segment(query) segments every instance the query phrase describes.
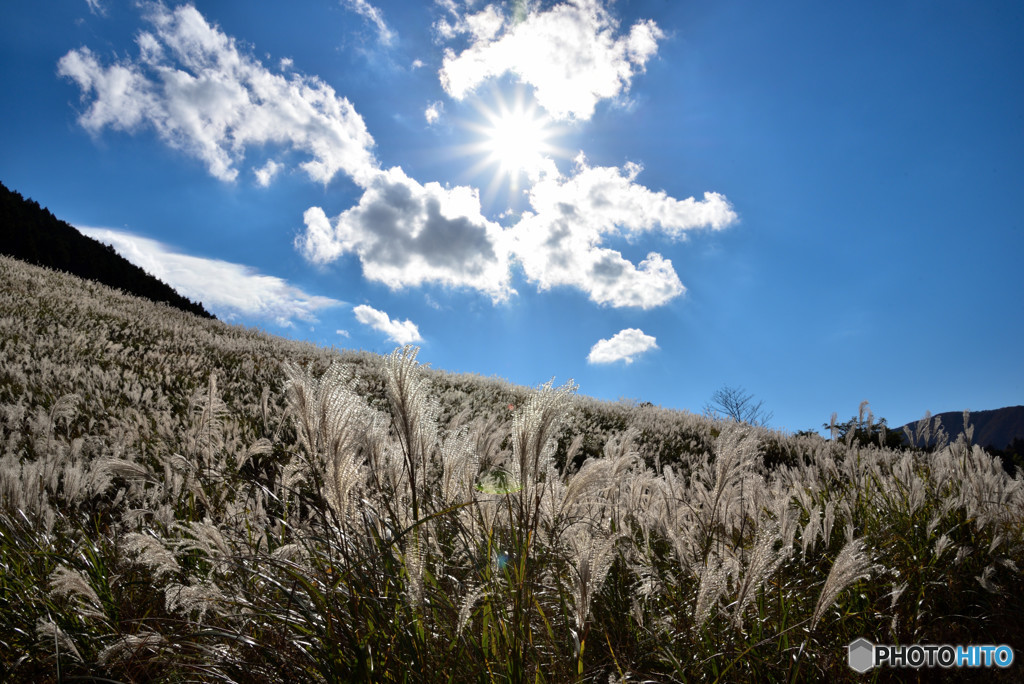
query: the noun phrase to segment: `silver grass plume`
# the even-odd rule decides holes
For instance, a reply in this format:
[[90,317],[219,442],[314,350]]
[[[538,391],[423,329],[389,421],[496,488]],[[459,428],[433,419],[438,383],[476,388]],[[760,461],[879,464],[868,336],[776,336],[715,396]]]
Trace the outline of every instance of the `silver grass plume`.
[[986,566],[981,575],[976,576],[975,579],[984,590],[990,593],[997,594],[1002,593],[1002,587],[991,579],[995,571],[995,564],[990,564]]
[[[511,462],[513,479],[523,486],[517,495],[524,514],[529,516],[534,506],[540,504],[536,486],[542,474],[553,470],[552,454],[554,433],[569,407],[569,399],[578,387],[571,381],[554,390],[550,380],[530,397],[526,404],[514,413],[512,434],[513,454]],[[523,524],[529,523],[524,517]]]
[[53,648],[59,653],[70,653],[76,661],[83,662],[82,657],[73,640],[56,624],[49,619],[41,618],[37,621],[35,630],[37,638],[49,648]]
[[483,586],[469,587],[461,604],[458,617],[457,629],[456,634],[460,636],[468,623],[472,613],[472,610],[476,604],[485,593]]
[[176,546],[179,551],[198,551],[207,557],[212,564],[211,572],[226,572],[230,567],[232,552],[220,529],[207,518],[202,521],[192,521],[186,525],[176,524],[175,528],[188,536],[177,542]]
[[218,586],[211,582],[202,582],[194,585],[187,585],[176,583],[170,583],[165,589],[165,606],[168,612],[180,612],[186,615],[197,613],[196,621],[201,623],[209,610],[215,609],[218,604],[225,603],[227,599]]
[[64,566],[58,566],[50,577],[50,595],[55,596],[73,596],[79,599],[83,605],[84,613],[87,617],[103,617],[100,600],[96,592],[86,579],[78,572]]
[[779,530],[777,524],[766,521],[758,531],[753,550],[746,569],[742,576],[732,617],[737,628],[742,628],[743,613],[758,591],[767,579],[779,567],[784,557],[774,548],[778,535]]
[[409,484],[413,519],[419,518],[419,500],[425,481],[427,462],[436,446],[438,437],[437,420],[440,408],[437,401],[429,395],[429,383],[422,373],[416,360],[418,348],[407,345],[394,351],[385,361],[386,391],[398,437],[402,447]]
[[460,429],[446,438],[441,448],[442,475],[440,484],[441,500],[445,507],[469,499],[472,493],[472,488],[478,473],[479,459],[473,448],[474,440],[465,429]]
[[694,621],[696,628],[702,627],[709,617],[712,609],[717,603],[728,587],[728,579],[729,573],[726,565],[721,558],[712,552],[707,558],[699,573],[699,581],[694,612]]
[[893,616],[890,623],[890,633],[894,638],[898,636],[898,627],[899,623],[896,608],[899,599],[908,587],[908,583],[904,582],[897,586],[895,584],[890,593],[890,611]]
[[820,505],[815,505],[811,512],[810,510],[808,523],[804,527],[801,536],[802,546],[802,550],[805,557],[813,550],[820,532],[821,522],[821,512]]
[[871,559],[865,551],[863,539],[855,539],[850,541],[841,549],[834,562],[820,594],[812,616],[810,629],[813,630],[826,611],[836,600],[841,592],[858,580],[868,578],[875,567]]
[[[58,421],[64,421],[66,428],[76,414],[78,405],[81,401],[81,397],[75,393],[62,395],[52,406],[49,415],[48,425],[50,434],[56,428]],[[48,453],[51,442],[48,437],[47,445],[45,453]]]
[[423,576],[425,567],[426,555],[422,547],[423,543],[421,532],[419,526],[405,538],[403,545],[403,560],[408,580],[406,591],[406,596],[411,606],[416,607],[422,605],[424,597],[424,587]]
[[191,408],[194,416],[193,431],[193,453],[197,455],[203,454],[207,468],[213,468],[214,450],[223,443],[222,419],[227,413],[227,406],[218,395],[216,374],[211,373],[206,388],[197,390],[191,401]]
[[589,615],[593,598],[600,590],[615,559],[615,547],[618,536],[604,531],[596,531],[587,524],[575,525],[568,531],[567,536],[570,553],[569,559],[574,571],[570,581],[571,596],[573,600],[574,612],[577,627],[582,629]]
[[168,646],[168,642],[161,634],[154,632],[145,632],[138,634],[132,634],[124,636],[102,650],[98,656],[98,662],[102,665],[106,665],[123,660],[131,660],[144,651],[153,653]]
[[138,554],[137,562],[150,567],[154,572],[155,577],[159,578],[163,575],[180,571],[180,567],[173,553],[169,550],[155,537],[141,533],[129,533],[125,538],[125,548],[127,552]]
[[[362,461],[357,446],[366,430],[367,410],[361,399],[347,387],[343,364],[335,362],[320,378],[313,378],[306,369],[301,370],[291,364],[287,364],[289,410],[296,420],[299,443],[306,450],[314,479],[321,479],[326,500],[342,524],[347,519],[351,493],[361,478]],[[297,474],[294,466],[289,469],[289,481]]]

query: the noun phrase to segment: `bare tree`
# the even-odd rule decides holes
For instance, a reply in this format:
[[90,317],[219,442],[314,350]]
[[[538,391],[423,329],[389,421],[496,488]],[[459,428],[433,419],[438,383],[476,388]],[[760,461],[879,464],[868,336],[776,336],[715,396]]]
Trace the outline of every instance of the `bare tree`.
[[741,387],[724,386],[714,392],[709,403],[704,405],[704,414],[716,419],[729,419],[750,425],[766,427],[773,416],[773,412],[765,410],[764,401],[756,401],[753,395],[749,394]]

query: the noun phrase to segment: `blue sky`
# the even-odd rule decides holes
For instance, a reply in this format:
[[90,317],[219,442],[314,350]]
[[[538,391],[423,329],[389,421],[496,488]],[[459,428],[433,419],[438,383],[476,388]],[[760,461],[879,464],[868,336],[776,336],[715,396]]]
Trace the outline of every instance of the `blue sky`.
[[226,320],[325,345],[385,352],[411,341],[431,366],[532,384],[576,379],[580,393],[606,399],[629,398],[698,412],[719,386],[742,386],[774,412],[773,425],[788,430],[819,428],[835,410],[845,420],[863,399],[896,426],[925,413],[1024,404],[1024,308],[1019,268],[1024,249],[1024,7],[1018,2],[745,2],[731,0],[399,3],[380,0],[167,4],[86,0],[46,3],[9,0],[0,32],[0,181],[121,252]]

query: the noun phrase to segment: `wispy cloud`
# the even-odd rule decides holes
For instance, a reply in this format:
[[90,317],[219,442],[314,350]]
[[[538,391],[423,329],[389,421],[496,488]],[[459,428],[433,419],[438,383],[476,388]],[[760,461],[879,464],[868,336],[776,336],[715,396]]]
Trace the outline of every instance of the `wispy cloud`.
[[398,344],[403,345],[422,341],[418,327],[408,319],[404,321],[392,320],[388,314],[367,305],[357,305],[352,311],[359,322],[385,334],[391,340]]
[[260,274],[254,269],[244,265],[182,254],[157,241],[120,230],[91,227],[77,227],[80,232],[103,243],[112,245],[121,256],[169,285],[188,298],[202,302],[204,306],[223,318],[230,319],[240,315],[262,319],[284,326],[291,326],[296,319],[315,323],[317,312],[322,309],[343,305],[341,301],[307,293],[278,277]]
[[357,204],[331,221],[320,207],[312,207],[304,213],[305,231],[296,238],[296,247],[310,262],[321,264],[331,262],[347,252],[358,256],[366,278],[397,288],[433,283],[453,287],[466,287],[488,293],[494,300],[502,300],[513,292],[509,285],[509,254],[502,228],[482,216],[477,190],[465,186],[443,187],[437,183],[420,184],[397,167],[378,174]]
[[610,364],[621,360],[628,364],[632,363],[635,357],[652,349],[657,349],[656,338],[645,334],[642,330],[635,328],[628,328],[622,330],[609,339],[602,339],[593,345],[587,358],[588,363],[595,364]]
[[384,20],[383,14],[379,8],[371,4],[365,0],[342,0],[342,4],[363,17],[373,24],[376,28],[378,32],[380,42],[386,46],[391,45],[395,39],[395,33],[387,24]]
[[86,0],[88,6],[91,13],[101,16],[106,16],[106,9],[102,4],[101,0]]
[[371,151],[374,144],[362,118],[349,101],[318,78],[293,74],[289,78],[265,69],[260,61],[238,50],[235,40],[209,24],[192,5],[170,10],[162,5],[152,4],[148,17],[154,32],[141,32],[137,38],[139,57],[104,66],[86,46],[66,53],[58,62],[58,74],[77,82],[88,105],[78,118],[80,124],[94,135],[107,127],[131,132],[150,124],[165,142],[204,162],[212,175],[224,181],[234,181],[247,149],[270,144],[286,146],[311,157],[300,165],[313,180],[326,183],[341,171],[363,184],[379,167]]
[[449,95],[460,100],[487,80],[511,74],[524,83],[533,86],[538,103],[555,118],[590,119],[599,101],[616,98],[629,89],[635,75],[643,71],[648,60],[657,52],[658,42],[665,35],[652,20],[638,21],[624,34],[619,32],[618,23],[599,0],[572,0],[541,11],[536,5],[516,3],[512,17],[503,16],[492,4],[476,14],[461,15],[454,6],[448,7],[454,20],[442,19],[437,25],[439,36],[448,40],[462,33],[470,36],[470,45],[459,53],[448,48],[439,75],[442,86]]

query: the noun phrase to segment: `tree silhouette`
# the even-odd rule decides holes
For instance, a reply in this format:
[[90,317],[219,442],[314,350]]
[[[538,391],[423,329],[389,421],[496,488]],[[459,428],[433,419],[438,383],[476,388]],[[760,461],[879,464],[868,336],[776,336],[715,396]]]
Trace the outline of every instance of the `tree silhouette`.
[[709,403],[704,405],[704,414],[716,419],[727,419],[755,426],[767,426],[774,414],[766,410],[763,401],[757,401],[741,387],[724,386],[713,393]]

